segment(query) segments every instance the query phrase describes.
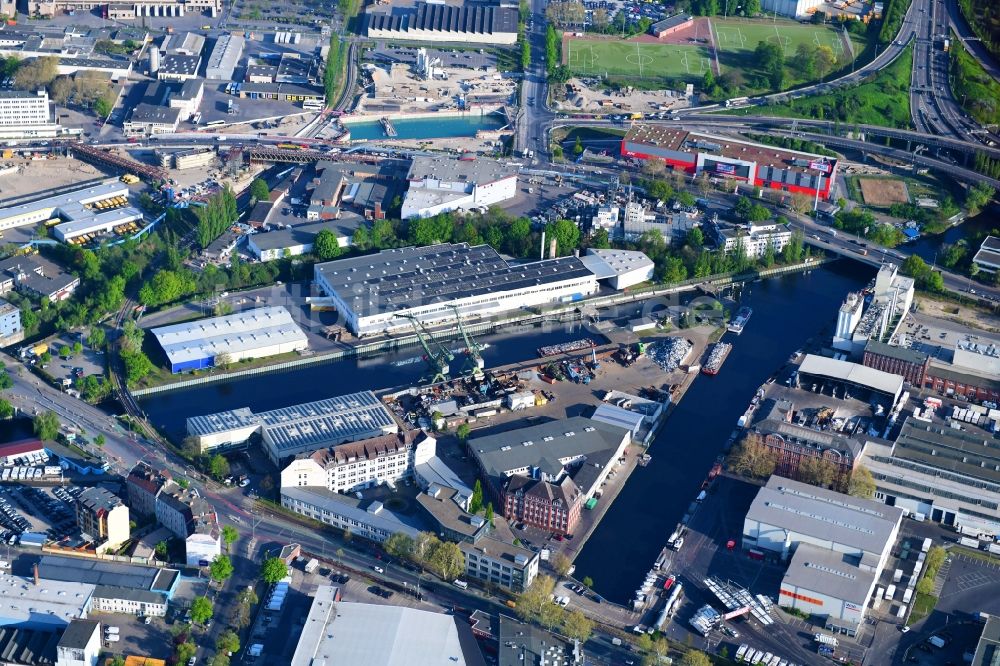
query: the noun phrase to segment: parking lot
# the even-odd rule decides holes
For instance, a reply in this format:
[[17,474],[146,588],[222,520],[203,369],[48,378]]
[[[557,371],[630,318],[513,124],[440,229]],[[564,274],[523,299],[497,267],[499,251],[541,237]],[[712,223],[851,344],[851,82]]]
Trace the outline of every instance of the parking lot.
[[17,543],[21,534],[28,532],[46,533],[50,538],[66,542],[79,539],[76,526],[74,505],[76,496],[83,490],[78,487],[44,489],[26,485],[7,485],[0,488],[0,538],[9,545]]

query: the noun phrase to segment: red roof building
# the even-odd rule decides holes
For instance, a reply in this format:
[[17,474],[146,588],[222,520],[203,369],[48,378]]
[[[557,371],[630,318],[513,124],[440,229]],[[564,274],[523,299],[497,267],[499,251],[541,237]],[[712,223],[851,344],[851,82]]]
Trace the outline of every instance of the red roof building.
[[706,173],[712,178],[742,182],[761,188],[815,196],[818,188],[820,199],[829,198],[831,183],[835,180],[838,161],[833,158],[749,142],[727,137],[696,133],[666,125],[634,124],[622,141],[621,150],[623,156],[641,159],[661,159],[670,167],[695,175]]

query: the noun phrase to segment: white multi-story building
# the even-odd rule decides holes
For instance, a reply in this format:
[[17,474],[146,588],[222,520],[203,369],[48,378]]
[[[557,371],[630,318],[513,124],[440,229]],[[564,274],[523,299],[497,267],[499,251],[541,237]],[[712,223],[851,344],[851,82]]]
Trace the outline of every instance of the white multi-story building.
[[5,346],[14,344],[23,340],[25,335],[20,316],[20,309],[5,300],[0,299],[0,346]]
[[281,488],[301,486],[322,487],[337,492],[352,491],[387,483],[395,483],[413,477],[415,465],[427,462],[436,455],[436,440],[416,430],[409,430],[405,432],[390,434],[320,450],[306,457],[295,459],[281,471]]
[[791,238],[791,230],[785,225],[773,223],[749,223],[745,225],[712,225],[710,229],[719,248],[726,253],[734,252],[741,244],[747,257],[752,258],[758,258],[763,257],[770,246],[776,254],[787,245]]
[[119,613],[140,616],[165,617],[168,603],[167,595],[161,592],[114,586],[98,585],[94,591],[93,598],[92,610],[109,613]]
[[403,219],[428,217],[449,211],[483,209],[513,198],[517,192],[517,172],[512,167],[494,160],[480,158],[469,160],[438,157],[414,157],[408,175],[409,187],[402,204],[401,215]]
[[466,541],[458,542],[465,559],[465,575],[515,592],[521,592],[528,588],[538,574],[539,558],[538,553],[492,538],[484,538],[474,544]]
[[854,292],[848,294],[838,312],[837,321],[833,341],[834,348],[852,352],[854,344],[852,339],[854,331],[857,327],[861,319],[864,305],[864,299],[860,293]]
[[43,88],[35,92],[6,90],[0,92],[0,138],[51,138],[70,133],[78,134],[80,130],[67,129],[56,123],[50,110],[48,94]]
[[896,264],[882,264],[877,274],[871,300],[864,309],[864,300],[859,294],[849,294],[839,311],[836,331],[833,339],[834,347],[859,358],[870,339],[887,343],[895,337],[912,305],[915,288],[913,279],[899,274]]
[[0,95],[0,126],[33,125],[40,125],[49,122],[50,118],[49,100],[47,92],[43,89],[36,92],[16,91],[3,91]]
[[321,487],[288,487],[281,489],[281,502],[283,507],[296,513],[309,517],[374,542],[382,543],[394,533],[400,533],[416,538],[423,525],[416,523],[410,524],[405,517],[394,514],[379,501],[365,500],[331,491]]

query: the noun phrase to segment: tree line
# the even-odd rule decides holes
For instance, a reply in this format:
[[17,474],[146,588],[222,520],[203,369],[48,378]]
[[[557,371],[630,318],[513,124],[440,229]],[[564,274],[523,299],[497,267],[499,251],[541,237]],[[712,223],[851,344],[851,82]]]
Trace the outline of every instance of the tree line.
[[195,215],[198,221],[197,232],[197,239],[200,246],[203,250],[225,232],[238,218],[239,214],[235,194],[227,184],[223,189],[210,197],[205,206],[195,208]]
[[[872,499],[876,488],[871,472],[866,467],[859,465],[847,474],[842,474],[837,464],[823,457],[803,454],[794,470],[781,472],[786,476],[807,484],[847,493],[853,496]],[[738,446],[730,455],[727,462],[727,469],[750,478],[766,480],[776,471],[780,453],[765,444],[764,438],[760,433],[751,432],[746,435]]]

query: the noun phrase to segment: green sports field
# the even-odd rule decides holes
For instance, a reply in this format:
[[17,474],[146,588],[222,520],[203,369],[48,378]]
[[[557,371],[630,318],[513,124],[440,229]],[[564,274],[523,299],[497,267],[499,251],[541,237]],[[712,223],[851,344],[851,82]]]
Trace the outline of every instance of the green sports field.
[[[719,50],[720,63],[724,71],[727,66],[736,67],[746,64],[745,57],[754,51],[760,41],[765,41],[783,46],[786,57],[793,56],[800,44],[815,46],[825,45],[831,48],[839,61],[849,61],[862,50],[864,44],[854,43],[849,47],[841,31],[827,26],[806,25],[784,21],[772,22],[758,20],[750,21],[743,19],[722,19],[714,18],[712,22],[713,35]],[[848,48],[852,49],[853,53],[846,52]]]
[[607,40],[572,39],[567,42],[567,65],[572,72],[579,75],[602,76],[623,76],[647,79],[684,79],[693,81],[701,78],[711,65],[709,48],[701,46],[664,44]]

